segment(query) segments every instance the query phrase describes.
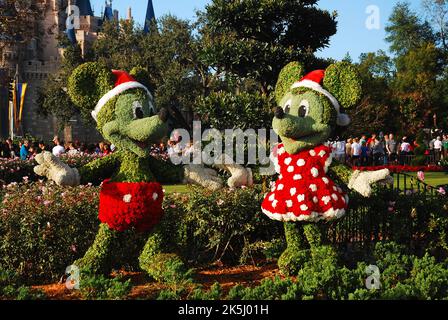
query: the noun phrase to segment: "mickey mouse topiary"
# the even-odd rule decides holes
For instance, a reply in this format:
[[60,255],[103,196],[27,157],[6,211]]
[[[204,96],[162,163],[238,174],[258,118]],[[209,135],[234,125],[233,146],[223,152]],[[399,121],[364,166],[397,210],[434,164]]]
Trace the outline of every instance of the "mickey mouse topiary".
[[[263,212],[271,219],[285,222],[287,248],[279,260],[279,266],[283,273],[292,274],[297,272],[316,247],[322,245],[322,236],[320,226],[316,223],[341,218],[347,210],[348,198],[341,188],[335,184],[327,174],[329,169],[350,187],[367,197],[372,194],[370,184],[390,178],[388,169],[372,172],[354,172],[342,165],[332,165],[332,151],[325,143],[331,136],[335,129],[349,125],[350,119],[341,108],[352,108],[358,103],[362,95],[360,77],[355,68],[346,62],[332,64],[325,70],[315,70],[304,77],[304,68],[299,62],[291,62],[280,72],[275,94],[278,105],[273,122],[273,129],[283,141],[274,150],[271,156],[279,177],[266,197],[262,205]],[[328,254],[335,254],[333,247],[328,247]]]
[[[129,74],[123,71],[111,71],[99,63],[86,63],[75,69],[68,81],[68,92],[72,100],[79,108],[90,112],[95,120],[99,131],[105,138],[116,146],[118,151],[109,156],[96,160],[77,170],[62,163],[59,159],[48,152],[39,155],[35,158],[39,165],[34,170],[38,175],[45,176],[60,185],[71,186],[97,181],[103,181],[100,194],[99,218],[102,223],[94,242],[83,258],[75,262],[78,267],[89,269],[94,272],[106,273],[110,270],[116,241],[118,241],[120,232],[133,228],[140,232],[151,231],[158,224],[163,214],[162,205],[164,195],[162,187],[158,181],[164,178],[165,167],[169,167],[170,175],[179,182],[186,181],[199,184],[214,190],[222,188],[222,181],[213,170],[200,165],[178,166],[151,157],[149,146],[168,135],[167,119],[168,115],[166,110],[156,110],[153,97],[143,82],[148,82],[149,77],[146,71],[140,68],[134,68]],[[157,240],[157,233],[152,233],[139,259],[141,268],[154,276],[152,265],[159,260],[168,263],[175,261],[177,266],[180,260],[176,255],[163,253],[164,244]],[[229,180],[236,186],[240,186],[239,181]],[[242,173],[250,173],[244,169]]]

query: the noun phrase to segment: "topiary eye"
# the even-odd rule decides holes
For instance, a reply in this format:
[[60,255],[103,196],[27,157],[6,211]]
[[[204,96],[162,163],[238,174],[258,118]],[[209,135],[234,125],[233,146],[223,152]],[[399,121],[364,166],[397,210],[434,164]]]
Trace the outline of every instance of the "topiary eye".
[[307,116],[309,112],[309,105],[308,101],[305,100],[301,102],[298,111],[298,116],[303,118]]
[[287,114],[291,113],[290,112],[291,106],[292,101],[290,100],[288,100],[285,105],[283,109],[284,109],[284,113]]
[[133,107],[134,119],[140,119],[144,118],[144,114],[143,109],[140,103],[140,102],[137,101],[133,103]]

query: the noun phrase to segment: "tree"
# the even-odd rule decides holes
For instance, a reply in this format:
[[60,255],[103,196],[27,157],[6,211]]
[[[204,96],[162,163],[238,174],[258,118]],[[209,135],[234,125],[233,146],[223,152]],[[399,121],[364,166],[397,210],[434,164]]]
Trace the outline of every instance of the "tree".
[[448,51],[448,0],[422,0],[423,8],[432,24],[435,34],[436,38],[441,45],[444,51]]
[[400,2],[395,6],[389,19],[389,23],[386,27],[387,36],[386,41],[390,43],[390,49],[394,54],[402,55],[410,50],[421,47],[427,43],[435,43],[435,37],[432,29],[430,25],[427,21],[422,21],[416,13],[411,10],[409,3],[405,2]]
[[316,7],[317,0],[280,0],[276,1],[268,0],[213,0],[203,11],[198,13],[199,19],[200,32],[203,37],[204,47],[201,56],[205,63],[213,67],[218,74],[222,73],[236,75],[242,79],[251,78],[257,81],[263,94],[267,94],[274,86],[281,68],[289,61],[301,61],[309,65],[314,62],[313,52],[329,45],[330,37],[336,33],[336,13],[331,14]]

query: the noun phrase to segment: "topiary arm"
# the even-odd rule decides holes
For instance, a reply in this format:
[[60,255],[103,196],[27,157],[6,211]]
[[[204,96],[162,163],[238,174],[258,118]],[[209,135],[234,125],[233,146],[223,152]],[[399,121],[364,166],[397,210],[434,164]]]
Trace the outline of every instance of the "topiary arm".
[[104,179],[111,177],[121,162],[118,152],[110,155],[93,161],[89,163],[78,169],[79,174],[81,179],[81,184],[91,183],[95,185],[99,185]]
[[333,162],[329,169],[331,172],[330,174],[340,181],[347,185],[349,189],[351,189],[359,193],[365,197],[371,197],[372,191],[371,184],[378,182],[384,181],[386,183],[393,183],[393,179],[390,177],[390,173],[388,169],[379,170],[375,171],[361,172],[359,170],[353,171],[347,166],[336,161]]

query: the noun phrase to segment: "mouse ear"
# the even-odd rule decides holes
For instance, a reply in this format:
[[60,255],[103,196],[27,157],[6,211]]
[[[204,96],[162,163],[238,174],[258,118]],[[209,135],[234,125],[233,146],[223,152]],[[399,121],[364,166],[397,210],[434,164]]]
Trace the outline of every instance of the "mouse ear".
[[142,67],[134,67],[129,73],[135,80],[147,87],[149,91],[153,92],[154,87],[155,87],[150,74],[147,69],[146,69]]
[[355,66],[347,62],[341,62],[330,65],[326,70],[323,83],[324,87],[337,99],[341,106],[347,109],[352,108],[358,104],[362,97],[362,83],[360,74]]
[[90,62],[78,66],[72,73],[68,80],[68,93],[73,103],[80,108],[89,111],[94,109],[97,103],[101,98],[103,96],[114,87],[114,77],[112,72],[103,64],[95,62]]
[[288,64],[281,70],[276,86],[275,93],[276,102],[279,104],[282,99],[286,93],[290,91],[293,84],[301,79],[304,75],[304,66],[299,62],[295,61]]

